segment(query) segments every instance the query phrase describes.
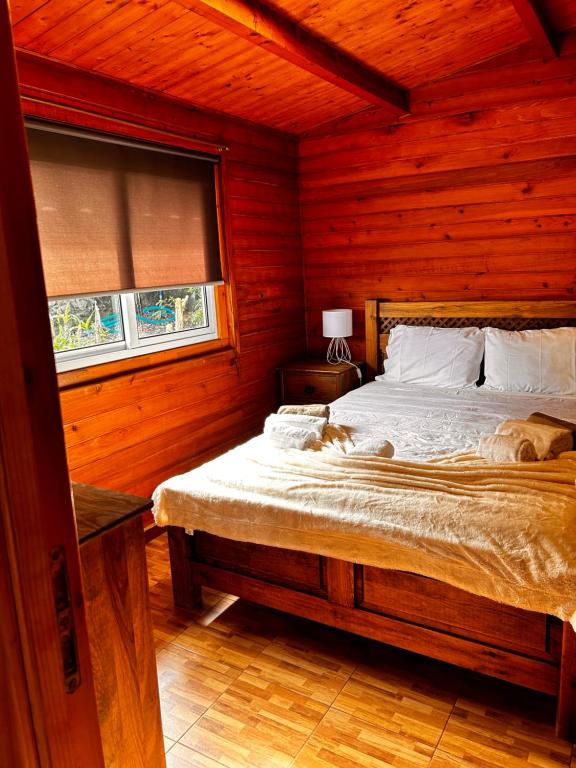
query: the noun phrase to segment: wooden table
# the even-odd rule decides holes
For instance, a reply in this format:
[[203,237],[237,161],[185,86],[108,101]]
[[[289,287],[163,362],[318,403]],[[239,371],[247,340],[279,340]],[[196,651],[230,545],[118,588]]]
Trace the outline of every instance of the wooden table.
[[155,657],[149,601],[142,514],[152,506],[151,500],[73,482],[72,486],[78,531],[90,648],[106,768],[164,768],[165,762]]

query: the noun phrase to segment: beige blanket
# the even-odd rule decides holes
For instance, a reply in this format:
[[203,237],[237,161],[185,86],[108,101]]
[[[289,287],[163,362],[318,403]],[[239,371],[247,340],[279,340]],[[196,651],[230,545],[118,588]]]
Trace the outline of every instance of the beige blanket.
[[458,455],[424,464],[374,457],[355,457],[343,455],[349,439],[345,430],[329,426],[323,443],[317,443],[314,451],[276,450],[260,436],[191,472],[166,481],[154,493],[156,524],[179,526],[234,539],[311,552],[369,565],[413,572],[446,582],[461,589],[521,608],[552,614],[576,625],[576,452],[566,453],[554,461],[495,465],[471,455]]

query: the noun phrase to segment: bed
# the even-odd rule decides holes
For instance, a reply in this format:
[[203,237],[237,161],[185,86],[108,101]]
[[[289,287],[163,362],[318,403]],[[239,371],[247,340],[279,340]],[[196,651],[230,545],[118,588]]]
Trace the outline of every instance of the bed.
[[[462,483],[462,472],[482,473],[480,464],[466,465],[440,454],[473,448],[480,432],[492,429],[503,417],[527,415],[536,410],[576,421],[576,398],[465,391],[442,392],[411,385],[388,386],[375,381],[333,403],[331,421],[359,434],[369,423],[398,444],[396,458],[386,466],[386,475],[374,474],[371,460],[352,462],[330,452],[309,458],[305,467],[300,456],[261,460],[261,436],[218,461],[161,485],[156,494],[158,524],[167,524],[175,604],[184,610],[199,606],[203,585],[549,694],[557,698],[556,731],[565,738],[574,736],[574,705],[576,604],[571,604],[571,588],[562,605],[551,605],[528,583],[523,607],[517,607],[514,591],[523,592],[521,586],[508,584],[509,563],[497,561],[501,575],[477,581],[472,568],[445,566],[456,559],[450,549],[439,560],[423,532],[402,542],[402,515],[434,522],[427,509],[408,507],[410,486],[432,485],[442,502],[454,501],[457,516],[462,514],[460,484],[456,493],[451,482]],[[518,330],[576,325],[576,302],[495,302],[397,303],[374,300],[366,302],[366,358],[369,378],[375,378],[382,368],[391,328],[399,324],[451,327],[482,326]],[[252,467],[285,487],[288,499],[303,497],[308,507],[331,507],[328,485],[339,497],[354,485],[366,510],[372,510],[377,493],[372,483],[384,476],[395,516],[395,538],[374,540],[373,532],[366,533],[357,519],[339,521],[338,530],[328,532],[323,515],[302,517],[302,507],[271,498],[264,506],[239,489]],[[557,464],[543,462],[528,474],[521,467],[505,481],[526,494],[527,506],[536,493],[558,505],[558,519],[564,531],[572,531],[576,518],[575,461]],[[503,518],[501,506],[491,509],[481,493],[466,494],[467,515],[473,505],[476,520]],[[569,568],[567,584],[576,586],[576,552],[570,535],[566,539],[564,562]],[[444,445],[439,454],[431,455],[426,430]],[[539,485],[554,469],[560,479],[560,486]],[[283,509],[281,536],[268,524]],[[394,417],[394,402],[403,403],[404,410]],[[487,537],[473,555],[491,547]],[[216,496],[223,515],[213,514]],[[201,492],[185,496],[190,484]],[[482,537],[482,524],[477,524],[474,536]],[[411,556],[419,549],[424,552],[423,560]],[[369,512],[360,517],[375,524]]]

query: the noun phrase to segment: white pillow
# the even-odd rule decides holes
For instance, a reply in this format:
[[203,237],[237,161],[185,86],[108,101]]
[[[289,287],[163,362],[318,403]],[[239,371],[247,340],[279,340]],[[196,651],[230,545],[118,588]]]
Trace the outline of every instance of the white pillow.
[[532,330],[513,332],[490,328],[485,328],[485,387],[492,390],[554,394],[576,394],[576,328],[567,328]]
[[482,330],[474,327],[466,328],[444,328],[398,325],[391,330],[388,344],[383,376],[379,378],[386,381],[428,385],[453,388],[472,386],[477,382],[480,374],[480,366],[484,350],[484,335]]

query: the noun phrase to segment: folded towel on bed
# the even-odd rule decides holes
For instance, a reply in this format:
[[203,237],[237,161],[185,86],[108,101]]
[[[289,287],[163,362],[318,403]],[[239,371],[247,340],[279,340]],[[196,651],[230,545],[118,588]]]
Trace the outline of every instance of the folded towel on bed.
[[385,458],[392,458],[394,455],[394,447],[389,441],[375,438],[365,438],[346,450],[346,455],[358,456],[362,455],[367,456],[377,456]]
[[562,452],[572,450],[572,433],[564,428],[550,426],[519,419],[511,419],[501,423],[496,430],[496,435],[511,435],[524,438],[532,442],[536,451],[536,456],[540,460],[558,456]]
[[280,424],[300,428],[314,433],[317,439],[321,440],[325,428],[327,424],[327,419],[303,414],[270,414],[266,420],[266,424]]
[[563,428],[569,430],[572,434],[572,451],[576,445],[576,423],[567,421],[539,412],[534,412],[527,417],[527,421],[533,423],[545,424],[551,426]]
[[264,428],[264,433],[269,441],[277,448],[305,450],[313,445],[317,440],[317,436],[313,431],[307,430],[301,427],[292,426],[287,424],[280,424],[268,423],[267,419]]
[[280,448],[292,448],[303,450],[309,448],[317,441],[321,440],[327,424],[327,419],[303,414],[270,414],[267,418],[264,425],[264,433],[272,444]]
[[529,439],[520,436],[503,434],[481,436],[478,448],[478,455],[495,463],[503,463],[535,461],[537,457],[534,445]]
[[278,415],[287,414],[306,415],[315,417],[328,418],[330,413],[330,409],[328,405],[318,404],[310,404],[306,405],[282,405],[278,410]]

